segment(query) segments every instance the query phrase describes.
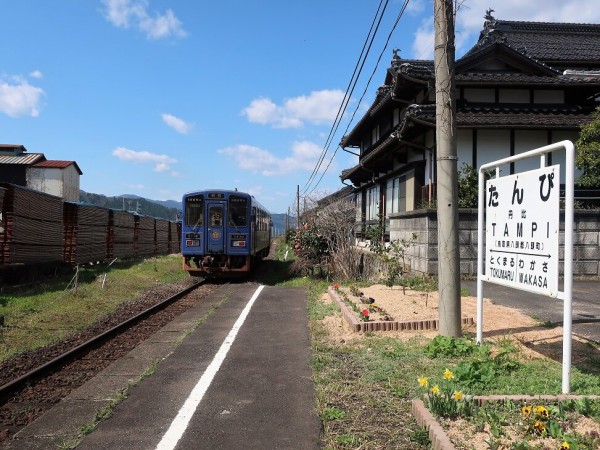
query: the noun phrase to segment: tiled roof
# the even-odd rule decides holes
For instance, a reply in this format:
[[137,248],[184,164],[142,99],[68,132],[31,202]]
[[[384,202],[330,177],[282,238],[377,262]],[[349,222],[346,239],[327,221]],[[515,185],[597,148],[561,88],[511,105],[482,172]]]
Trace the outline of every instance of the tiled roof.
[[555,23],[511,21],[496,20],[493,16],[488,15],[479,39],[477,46],[484,46],[494,42],[502,42],[534,59],[546,62],[563,63],[572,62],[591,63],[597,66],[600,62],[600,24]]
[[[475,126],[523,128],[562,128],[571,129],[578,128],[582,124],[590,121],[590,111],[586,111],[577,106],[559,105],[502,104],[476,104],[474,105],[464,105],[457,109],[456,121],[458,126],[471,127]],[[412,119],[435,126],[435,110],[423,108],[415,111]]]
[[[552,75],[540,75],[524,73],[508,72],[457,72],[455,75],[455,82],[459,86],[471,83],[483,84],[490,83],[497,85],[499,84],[534,85],[600,85],[600,77],[596,76],[590,72],[582,72],[576,76],[559,73]],[[414,66],[410,63],[406,63],[398,74],[404,78],[426,82],[434,79],[433,68],[433,62],[428,66],[422,62],[418,66]]]

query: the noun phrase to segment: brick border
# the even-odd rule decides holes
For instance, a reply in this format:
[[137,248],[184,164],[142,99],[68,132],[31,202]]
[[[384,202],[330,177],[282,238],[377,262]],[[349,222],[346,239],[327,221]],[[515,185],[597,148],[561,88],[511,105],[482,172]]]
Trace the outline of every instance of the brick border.
[[[359,321],[354,312],[340,298],[335,289],[328,287],[328,293],[331,299],[337,304],[341,311],[343,317],[349,324],[354,332],[379,331],[400,331],[435,330],[439,330],[439,319],[434,319],[407,321]],[[467,318],[462,318],[462,325],[473,325],[475,322],[471,316]]]
[[456,448],[434,416],[426,407],[422,400],[414,399],[412,403],[411,411],[415,418],[418,425],[424,427],[428,430],[430,441],[431,439],[432,450],[456,450]]
[[[411,411],[414,416],[416,421],[419,426],[427,428],[432,445],[432,450],[455,450],[457,449],[446,434],[443,428],[438,422],[434,415],[429,411],[422,400],[413,398],[412,402]],[[548,402],[555,401],[560,401],[585,398],[596,399],[600,398],[598,395],[579,395],[564,394],[560,395],[539,395],[535,396],[529,395],[503,395],[475,396],[474,398],[479,406],[491,402],[495,402],[507,400],[511,400],[515,402],[522,401],[530,401],[539,400]]]

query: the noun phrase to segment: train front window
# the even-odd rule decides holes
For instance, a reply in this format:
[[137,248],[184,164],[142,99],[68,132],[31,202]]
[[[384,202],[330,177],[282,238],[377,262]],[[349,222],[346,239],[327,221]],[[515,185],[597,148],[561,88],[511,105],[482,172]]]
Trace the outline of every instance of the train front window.
[[230,226],[244,227],[247,226],[248,206],[248,198],[235,195],[230,195],[229,200],[228,222]]
[[203,196],[192,196],[186,198],[185,205],[185,225],[190,227],[203,226],[204,218],[203,211],[204,210],[203,203]]
[[223,226],[222,219],[222,207],[220,206],[211,206],[209,209],[210,226],[213,227],[221,227]]

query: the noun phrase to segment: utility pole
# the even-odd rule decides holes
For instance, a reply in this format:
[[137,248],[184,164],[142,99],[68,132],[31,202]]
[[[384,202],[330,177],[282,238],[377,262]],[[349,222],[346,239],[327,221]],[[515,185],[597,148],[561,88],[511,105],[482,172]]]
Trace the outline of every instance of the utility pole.
[[455,119],[456,113],[454,67],[455,54],[454,21],[454,9],[452,0],[434,0],[435,44],[434,62],[435,70],[436,105],[437,199],[438,237],[438,283],[440,299],[439,304],[439,330],[441,335],[458,338],[461,334],[460,275],[460,261],[458,231],[458,217],[456,125]]
[[301,225],[300,224],[300,200],[299,185],[297,185],[297,228],[299,229]]

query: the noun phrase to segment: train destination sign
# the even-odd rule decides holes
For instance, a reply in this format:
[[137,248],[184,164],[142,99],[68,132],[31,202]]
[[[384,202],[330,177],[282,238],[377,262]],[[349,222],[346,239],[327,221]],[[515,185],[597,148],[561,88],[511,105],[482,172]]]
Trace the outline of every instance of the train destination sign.
[[486,182],[486,225],[485,280],[491,282],[538,293],[553,297],[558,296],[559,236],[559,213],[560,165],[555,165],[512,175],[491,179]]

